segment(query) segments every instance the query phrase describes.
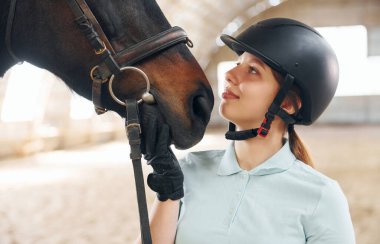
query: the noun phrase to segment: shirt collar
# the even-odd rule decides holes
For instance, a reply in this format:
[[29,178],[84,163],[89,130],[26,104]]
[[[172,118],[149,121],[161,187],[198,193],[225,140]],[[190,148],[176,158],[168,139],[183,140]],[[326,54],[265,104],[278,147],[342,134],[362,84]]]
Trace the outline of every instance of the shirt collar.
[[[296,159],[290,149],[288,141],[286,141],[282,148],[268,159],[256,167],[247,172],[251,175],[266,175],[270,174],[279,173],[289,169]],[[234,144],[232,141],[227,148],[223,156],[217,172],[218,175],[223,175],[225,176],[234,174],[243,171],[240,167],[237,161],[235,152],[234,148]]]

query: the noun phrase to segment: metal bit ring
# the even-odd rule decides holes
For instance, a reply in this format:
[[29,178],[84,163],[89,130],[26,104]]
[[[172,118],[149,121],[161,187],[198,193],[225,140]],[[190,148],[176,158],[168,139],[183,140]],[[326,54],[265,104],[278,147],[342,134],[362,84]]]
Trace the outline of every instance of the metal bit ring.
[[[151,103],[149,104],[154,103],[154,97],[149,93],[150,89],[150,82],[148,77],[145,72],[140,69],[136,67],[131,66],[121,67],[121,71],[130,70],[135,71],[142,75],[146,82],[146,90],[143,94],[141,99],[138,100],[138,103],[144,102]],[[112,85],[115,77],[114,73],[110,78],[109,83],[109,91],[111,96],[117,103],[121,105],[126,106],[125,102],[122,101],[118,98],[116,96],[113,91]]]

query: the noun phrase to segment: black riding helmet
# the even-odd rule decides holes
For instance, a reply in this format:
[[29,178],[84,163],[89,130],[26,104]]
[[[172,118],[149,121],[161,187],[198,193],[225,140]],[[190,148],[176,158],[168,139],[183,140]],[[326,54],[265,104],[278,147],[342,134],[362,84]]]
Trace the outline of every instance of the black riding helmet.
[[[335,53],[325,39],[313,28],[295,20],[283,18],[272,18],[257,23],[249,27],[235,38],[228,35],[222,35],[221,40],[230,48],[240,56],[243,52],[248,52],[262,59],[265,63],[284,77],[285,81],[269,109],[260,128],[246,131],[235,132],[235,126],[230,123],[230,130],[226,135],[227,139],[242,140],[257,136],[257,134],[265,137],[269,131],[271,122],[276,114],[288,124],[299,124],[310,125],[321,115],[331,101],[335,93],[337,87],[339,76],[339,71],[337,59]],[[291,116],[284,111],[280,106],[287,93],[292,85],[296,85],[300,90],[302,103],[302,107],[296,116]]]

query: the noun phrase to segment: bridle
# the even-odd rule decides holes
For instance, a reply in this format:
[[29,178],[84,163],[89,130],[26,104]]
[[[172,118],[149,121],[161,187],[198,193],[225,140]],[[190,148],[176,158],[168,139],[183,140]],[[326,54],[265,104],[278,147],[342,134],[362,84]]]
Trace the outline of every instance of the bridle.
[[[147,103],[154,103],[154,98],[149,93],[150,82],[146,74],[141,70],[135,67],[130,66],[146,58],[162,51],[170,47],[181,43],[185,43],[192,47],[192,43],[184,30],[179,27],[173,27],[167,30],[145,40],[131,47],[116,53],[111,44],[94,15],[84,0],[67,0],[75,16],[75,20],[79,27],[86,36],[91,44],[95,52],[100,58],[102,62],[91,69],[90,76],[93,81],[92,95],[92,99],[95,106],[95,111],[100,115],[108,110],[102,104],[101,86],[109,80],[109,91],[112,98],[118,103],[125,106],[125,103],[117,98],[112,91],[112,82],[115,76],[120,75],[123,71],[128,70],[136,71],[142,75],[146,81],[147,87],[146,91],[143,95],[139,102],[143,101]],[[120,64],[125,65],[122,68]]]
[[[154,96],[149,93],[150,89],[150,82],[148,77],[144,71],[132,65],[164,50],[181,43],[185,43],[190,47],[194,46],[183,29],[179,27],[173,27],[122,51],[116,52],[101,27],[85,0],[66,0],[75,16],[75,21],[80,29],[87,38],[93,48],[95,53],[101,61],[91,69],[90,74],[92,81],[92,100],[94,104],[96,113],[101,114],[107,111],[102,102],[102,88],[104,84],[108,82],[108,88],[109,94],[115,102],[126,107],[126,128],[131,150],[130,156],[133,163],[138,204],[140,220],[141,238],[143,244],[151,244],[151,239],[143,176],[141,164],[141,151],[140,147],[141,141],[140,137],[141,129],[138,112],[138,103],[144,102],[150,104],[155,102]],[[112,86],[114,79],[127,70],[137,72],[143,77],[146,83],[146,90],[140,100],[132,99],[121,100],[114,94]],[[12,50],[12,32],[17,0],[11,0],[6,29],[5,42],[9,55],[17,62],[21,62]]]
[[[143,102],[152,103],[154,99],[149,93],[150,82],[145,72],[135,67],[130,66],[144,59],[171,47],[181,43],[186,43],[189,47],[193,47],[193,44],[183,29],[176,26],[162,32],[154,36],[140,42],[133,46],[120,51],[116,52],[85,0],[66,0],[73,12],[75,17],[75,21],[80,29],[88,39],[95,53],[101,61],[91,69],[90,76],[93,82],[92,89],[92,99],[95,106],[95,110],[97,114],[101,114],[107,111],[102,102],[102,86],[109,81],[112,81],[114,77],[120,75],[123,71],[128,70],[136,71],[143,76],[147,84],[146,92],[142,96],[138,103]],[[10,55],[16,62],[21,62],[12,50],[12,32],[17,0],[11,0],[10,8],[7,21],[5,40],[7,50]],[[125,103],[116,97],[112,90],[112,86],[109,85],[110,96],[118,103],[125,106]]]

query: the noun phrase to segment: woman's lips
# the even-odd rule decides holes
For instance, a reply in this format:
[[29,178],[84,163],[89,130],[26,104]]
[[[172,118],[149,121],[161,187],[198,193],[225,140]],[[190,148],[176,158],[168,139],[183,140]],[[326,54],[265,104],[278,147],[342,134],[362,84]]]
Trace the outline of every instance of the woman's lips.
[[228,90],[224,91],[222,94],[222,98],[225,99],[237,99],[241,98],[232,92]]

